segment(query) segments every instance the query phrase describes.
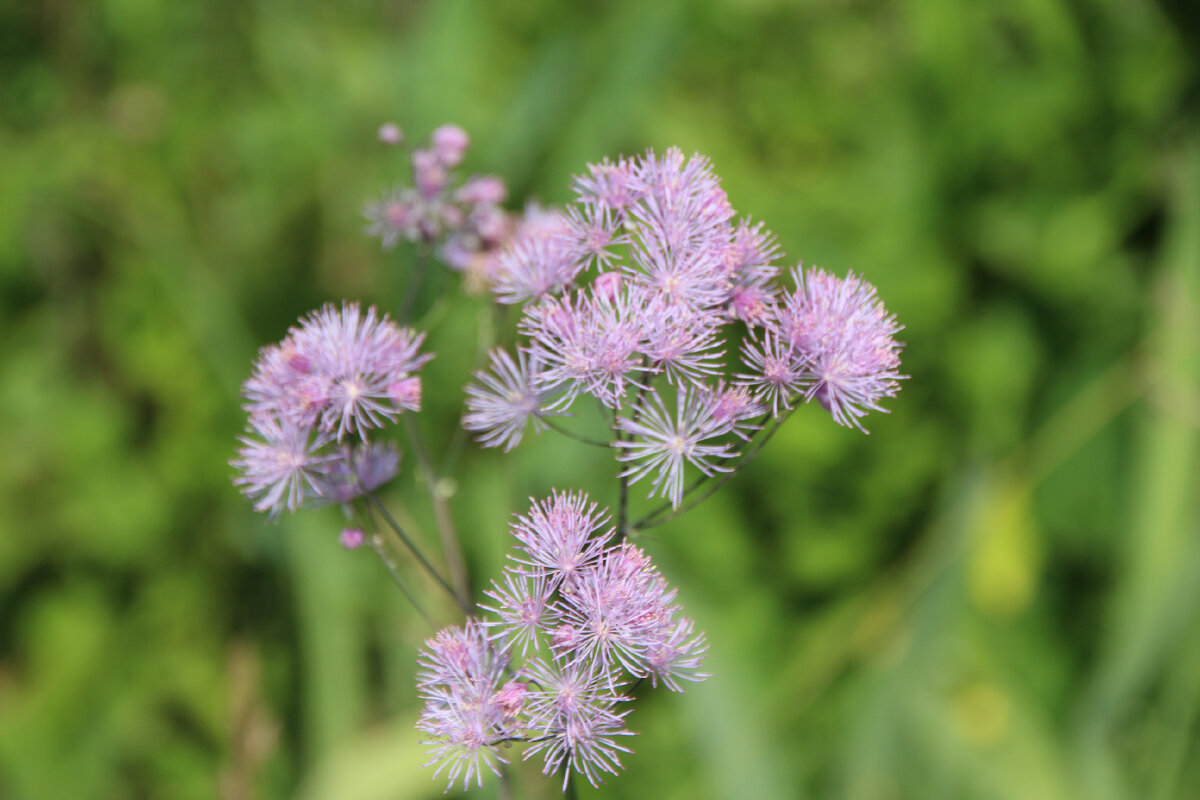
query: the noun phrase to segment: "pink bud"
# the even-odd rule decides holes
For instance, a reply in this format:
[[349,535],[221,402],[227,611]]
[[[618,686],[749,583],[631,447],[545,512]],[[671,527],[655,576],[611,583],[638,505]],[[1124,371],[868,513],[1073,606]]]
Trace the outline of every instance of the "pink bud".
[[441,163],[448,167],[456,166],[461,162],[469,144],[469,137],[463,129],[453,124],[446,124],[436,129],[431,136],[434,152]]
[[340,543],[345,549],[350,550],[356,549],[364,544],[365,540],[365,535],[362,530],[355,528],[346,528],[341,533],[339,539]]
[[410,377],[388,384],[388,391],[389,397],[395,405],[403,409],[414,411],[420,411],[422,391],[421,379],[417,377]]
[[393,146],[399,145],[403,140],[403,134],[401,128],[393,122],[387,122],[380,126],[378,130],[378,138],[380,142],[386,145]]
[[501,709],[505,717],[513,717],[520,713],[525,698],[528,693],[527,685],[518,681],[510,681],[502,686],[500,690],[492,697],[492,702]]
[[569,624],[564,624],[555,629],[552,638],[552,646],[556,651],[563,652],[568,651],[574,648],[578,642],[578,635],[574,627]]
[[488,176],[474,176],[467,180],[457,193],[458,199],[465,204],[474,205],[481,204],[494,205],[502,203],[507,197],[507,189],[502,179],[496,176],[486,175]]
[[599,297],[611,302],[616,298],[620,291],[623,280],[621,273],[615,271],[602,273],[595,278],[593,285],[593,291]]
[[413,151],[412,161],[414,180],[420,193],[425,197],[430,198],[435,197],[445,186],[447,179],[447,174],[443,163],[435,152],[423,149]]

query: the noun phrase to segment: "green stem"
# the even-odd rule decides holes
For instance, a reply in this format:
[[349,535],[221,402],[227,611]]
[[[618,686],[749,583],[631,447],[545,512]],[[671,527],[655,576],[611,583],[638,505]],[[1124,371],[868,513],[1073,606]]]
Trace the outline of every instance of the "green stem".
[[605,448],[609,448],[613,447],[612,442],[606,442],[582,436],[571,431],[557,424],[547,417],[539,417],[540,420],[549,428],[569,438],[591,446]]
[[406,325],[411,318],[419,293],[422,278],[426,270],[429,259],[427,245],[422,244],[417,247],[412,277],[406,286],[404,299],[403,299],[398,320],[401,325]]
[[421,616],[431,628],[436,628],[434,622],[405,584],[400,576],[398,566],[388,552],[382,536],[376,532],[372,532],[369,541],[372,548],[387,569],[392,580]]
[[470,598],[471,592],[465,562],[446,494],[443,490],[443,482],[436,472],[417,423],[413,415],[404,415],[405,427],[417,461],[422,480],[426,485],[434,515],[436,525],[456,593],[461,598]]
[[470,613],[470,608],[464,599],[458,595],[450,585],[430,563],[386,508],[372,492],[367,491],[363,494],[375,508],[380,515],[408,548],[426,571],[456,602],[465,615]]
[[[667,516],[663,517],[671,508],[670,503],[665,503],[632,525],[631,529],[635,531],[645,530],[668,522],[694,508],[710,497],[750,463],[777,431],[788,417],[794,412],[795,406],[783,415],[777,418],[775,422],[749,452],[744,455],[730,472],[725,473],[701,495],[680,506]],[[703,476],[687,488],[684,497],[688,496],[709,480],[710,476]]]

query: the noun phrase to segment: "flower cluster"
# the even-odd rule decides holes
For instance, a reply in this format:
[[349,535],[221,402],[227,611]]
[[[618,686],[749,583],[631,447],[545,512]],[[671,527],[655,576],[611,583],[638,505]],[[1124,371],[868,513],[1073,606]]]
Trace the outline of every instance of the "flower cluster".
[[[500,251],[523,226],[523,220],[507,213],[501,206],[507,197],[507,187],[501,178],[491,175],[473,176],[461,181],[454,171],[462,162],[470,143],[468,135],[458,126],[448,124],[435,129],[427,146],[414,149],[411,154],[412,186],[399,186],[385,193],[382,198],[365,206],[363,213],[368,220],[367,233],[380,238],[384,248],[391,250],[401,239],[427,245],[438,244],[439,259],[452,268],[464,272],[473,289],[488,286]],[[399,130],[385,127],[380,130],[380,140],[396,146],[402,139]]]
[[432,356],[419,352],[424,336],[400,327],[371,307],[364,314],[356,303],[342,304],[341,309],[328,304],[299,323],[280,343],[263,348],[243,389],[249,425],[232,465],[241,473],[234,481],[254,502],[255,509],[276,516],[284,509],[294,510],[307,503],[344,503],[389,481],[398,472],[399,452],[392,446],[368,441],[367,432],[394,421],[401,412],[420,410],[421,380],[417,373]]
[[516,355],[493,351],[490,365],[469,388],[464,425],[489,446],[516,447],[531,422],[537,431],[545,418],[566,413],[580,395],[592,395],[611,411],[617,456],[631,481],[651,476],[651,490],[680,505],[685,463],[707,475],[726,470],[738,440],[801,400],[819,400],[840,424],[860,427],[859,418],[898,390],[898,325],[877,299],[873,287],[853,276],[841,280],[817,270],[792,272],[797,288],[789,294],[777,284],[779,250],[774,236],[759,224],[738,220],[707,159],[675,150],[589,166],[588,174],[574,179],[576,201],[556,225],[545,226],[538,237],[509,246],[499,258],[493,289],[499,303],[524,303],[519,328],[524,337]]
[[633,734],[625,728],[625,688],[643,679],[682,692],[682,682],[703,680],[700,665],[708,645],[691,620],[681,615],[674,593],[643,551],[631,544],[614,542],[607,515],[581,493],[555,493],[515,521],[512,530],[518,541],[512,563],[488,593],[493,620],[470,619],[463,628],[446,628],[426,644],[417,684],[427,705],[417,726],[428,735],[439,774],[446,769],[451,785],[461,776],[464,788],[473,780],[481,784],[484,767],[497,773],[503,750],[511,742],[526,742],[524,757],[542,756],[545,775],[561,770],[565,784],[571,773],[581,774],[596,786],[603,773],[615,774],[621,766],[618,754],[631,752],[618,741]]

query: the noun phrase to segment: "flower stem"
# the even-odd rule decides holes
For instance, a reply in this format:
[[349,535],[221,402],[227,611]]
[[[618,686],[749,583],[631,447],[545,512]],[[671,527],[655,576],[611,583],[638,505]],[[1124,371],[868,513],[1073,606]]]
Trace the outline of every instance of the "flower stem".
[[416,304],[420,289],[422,278],[427,269],[429,258],[427,245],[422,244],[417,247],[415,260],[411,278],[406,287],[399,315],[399,323],[406,326],[411,318]]
[[430,563],[403,529],[386,508],[372,492],[366,490],[364,494],[380,515],[409,549],[429,575],[447,592],[452,596],[464,614],[470,614],[470,608],[466,601],[456,593],[450,585]]
[[[622,541],[627,538],[629,534],[637,531],[637,526],[627,526],[628,514],[629,481],[624,469],[618,474],[619,488],[619,508],[617,530],[618,541]],[[645,396],[649,390],[652,376],[647,372],[643,372],[640,376],[639,390],[632,405],[631,422],[636,422],[639,418],[642,411]],[[626,441],[620,428],[617,412],[614,408],[612,415],[612,428],[617,441]],[[632,433],[628,438],[632,440]],[[616,447],[615,443],[611,446]]]
[[614,446],[612,442],[606,442],[582,436],[571,431],[553,422],[547,417],[539,417],[542,423],[551,429],[569,438],[591,446],[606,448],[610,448]]
[[383,537],[375,531],[369,538],[370,545],[388,571],[393,581],[419,614],[431,628],[436,628],[433,621],[400,577],[398,566],[388,552]]
[[[750,451],[745,454],[731,471],[724,474],[701,495],[690,500],[669,514],[671,507],[669,503],[665,503],[630,526],[632,531],[642,531],[668,522],[694,508],[710,497],[750,463],[772,437],[782,424],[794,411],[794,407],[775,421]],[[686,489],[685,497],[693,493],[709,480],[709,476],[703,476]]]
[[442,480],[436,472],[417,423],[411,415],[404,415],[405,427],[420,470],[422,481],[426,485],[434,515],[436,525],[457,596],[461,599],[470,598],[471,592],[465,562]]

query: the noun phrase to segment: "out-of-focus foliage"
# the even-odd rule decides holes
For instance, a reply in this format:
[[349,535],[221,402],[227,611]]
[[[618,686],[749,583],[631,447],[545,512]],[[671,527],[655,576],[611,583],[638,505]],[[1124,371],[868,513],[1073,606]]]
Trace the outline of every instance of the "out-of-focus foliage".
[[[395,309],[411,257],[381,254],[361,233],[360,203],[403,175],[403,162],[373,140],[378,123],[393,118],[418,138],[443,121],[460,122],[474,137],[468,168],[503,174],[519,199],[565,200],[569,176],[590,160],[672,144],[711,155],[736,208],[774,229],[791,259],[866,276],[906,326],[905,389],[865,438],[805,408],[728,490],[644,541],[712,640],[711,680],[682,695],[648,696],[630,719],[639,736],[625,774],[587,796],[634,798],[1182,798],[1200,795],[1200,118],[1200,15],[1183,0],[700,1],[163,2],[26,2],[0,10],[0,798],[409,798],[441,796],[416,742],[412,659],[426,630],[366,554],[339,551],[336,508],[265,523],[231,487],[228,463],[241,422],[237,393],[255,351],[320,302],[347,297]],[[478,590],[503,559],[508,516],[553,487],[576,486],[611,501],[613,467],[602,456],[544,436],[508,456],[464,447],[452,500]],[[433,313],[423,430],[440,451],[451,442],[484,302],[465,298]],[[389,499],[426,543],[436,541],[424,492],[409,461]],[[555,796],[529,767],[516,774],[517,797]]]

